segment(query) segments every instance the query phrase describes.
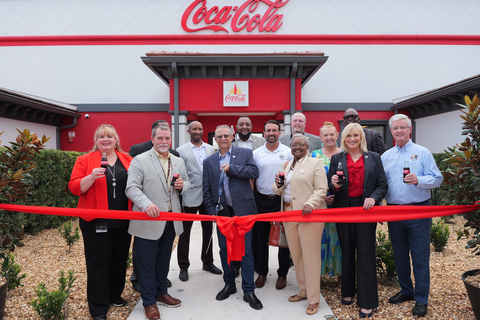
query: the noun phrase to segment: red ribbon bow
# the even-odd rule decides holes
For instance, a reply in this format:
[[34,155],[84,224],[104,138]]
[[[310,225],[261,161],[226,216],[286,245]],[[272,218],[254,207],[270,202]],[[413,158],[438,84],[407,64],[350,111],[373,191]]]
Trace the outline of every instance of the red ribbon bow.
[[256,220],[256,215],[252,215],[248,216],[235,216],[231,218],[227,217],[217,216],[217,223],[221,233],[226,237],[228,262],[230,264],[231,261],[241,261],[243,256],[245,255],[245,234],[250,231],[254,224]]

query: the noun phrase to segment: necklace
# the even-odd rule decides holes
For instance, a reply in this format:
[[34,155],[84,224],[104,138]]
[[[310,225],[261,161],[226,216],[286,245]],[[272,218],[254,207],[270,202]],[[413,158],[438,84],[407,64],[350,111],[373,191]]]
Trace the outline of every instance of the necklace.
[[112,176],[113,195],[113,198],[116,198],[116,194],[115,189],[116,185],[115,172],[115,164],[114,164],[113,168],[113,172],[112,174],[112,170],[111,170],[109,165],[108,164],[107,168]]

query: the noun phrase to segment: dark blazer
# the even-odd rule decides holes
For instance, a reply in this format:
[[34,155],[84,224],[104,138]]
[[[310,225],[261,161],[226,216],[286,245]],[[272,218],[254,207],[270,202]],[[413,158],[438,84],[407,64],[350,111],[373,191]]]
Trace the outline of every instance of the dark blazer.
[[[232,146],[231,151],[230,167],[227,173],[229,180],[229,189],[232,200],[235,215],[240,216],[257,214],[257,208],[255,203],[254,196],[249,179],[257,179],[259,175],[259,171],[253,158],[253,154],[250,149],[237,147]],[[220,171],[219,150],[212,155],[205,159],[203,163],[203,191],[204,203],[208,214],[213,215],[216,213],[214,208],[218,200],[218,193],[221,170]],[[226,202],[225,193],[223,192],[221,198],[221,203],[224,208],[218,215],[229,216]]]
[[[379,205],[381,200],[385,197],[388,189],[388,184],[382,163],[380,155],[374,152],[363,152],[365,166],[364,169],[365,173],[364,178],[364,191],[362,197],[362,202],[367,198],[373,198],[376,205]],[[347,160],[347,155],[345,152],[341,152],[332,156],[330,164],[328,177],[329,191],[330,192],[335,195],[333,204],[333,208],[345,207],[349,207],[348,184],[349,179],[348,175]],[[342,187],[336,191],[331,180],[331,177],[336,174],[339,161],[341,161],[344,173],[344,178]]]
[[[134,157],[149,150],[153,147],[153,144],[150,139],[149,141],[131,146],[129,153],[131,157]],[[179,153],[173,149],[170,148],[169,151],[172,154],[177,157],[179,157]]]

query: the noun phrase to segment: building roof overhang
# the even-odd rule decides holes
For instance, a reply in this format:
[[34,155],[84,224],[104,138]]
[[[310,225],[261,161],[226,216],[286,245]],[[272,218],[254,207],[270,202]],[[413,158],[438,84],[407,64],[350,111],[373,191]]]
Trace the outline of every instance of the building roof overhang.
[[60,126],[62,117],[66,117],[79,118],[78,107],[69,104],[24,93],[0,87],[0,117],[13,119],[23,121],[38,123],[47,125]]
[[168,85],[170,85],[170,79],[174,79],[174,73],[177,72],[179,79],[269,79],[290,78],[294,77],[301,80],[302,87],[306,84],[328,59],[323,52],[315,51],[274,53],[205,53],[157,51],[147,52],[146,57],[142,57],[142,61],[159,77]]
[[480,94],[480,75],[477,75],[433,90],[432,90],[397,100],[393,105],[392,110],[409,110],[412,119],[416,119],[448,112],[461,109],[461,107],[456,104],[465,104],[464,100],[465,94],[471,97],[477,94]]

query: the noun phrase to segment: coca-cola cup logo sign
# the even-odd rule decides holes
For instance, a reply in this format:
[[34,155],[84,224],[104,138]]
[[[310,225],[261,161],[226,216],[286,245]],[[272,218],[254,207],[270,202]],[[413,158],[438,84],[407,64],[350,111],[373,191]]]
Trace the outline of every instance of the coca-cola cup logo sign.
[[228,107],[236,106],[247,107],[249,104],[248,81],[223,81],[223,106]]
[[[256,29],[260,32],[276,32],[282,25],[283,14],[276,13],[279,9],[287,4],[290,0],[277,0],[273,1],[265,0],[248,0],[239,6],[225,6],[221,8],[214,6],[208,9],[207,0],[195,0],[185,11],[182,17],[181,24],[184,31],[191,32],[195,32],[203,30],[211,30],[215,32],[223,31],[229,33],[227,28],[229,23],[231,31],[236,32],[240,32],[245,29],[249,33]],[[194,25],[194,27],[189,27],[189,25]]]

